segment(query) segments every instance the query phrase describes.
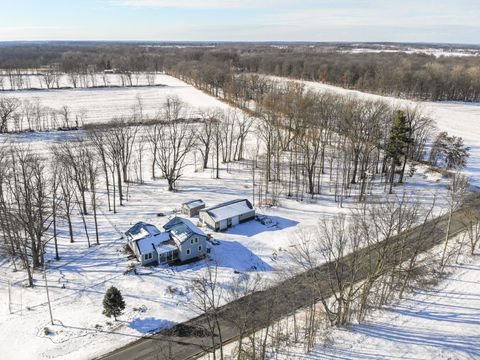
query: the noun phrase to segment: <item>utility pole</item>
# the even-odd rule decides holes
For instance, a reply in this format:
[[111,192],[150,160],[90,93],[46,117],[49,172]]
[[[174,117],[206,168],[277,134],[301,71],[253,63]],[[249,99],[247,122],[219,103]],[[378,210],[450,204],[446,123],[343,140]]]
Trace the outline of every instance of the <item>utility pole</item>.
[[47,275],[46,270],[44,265],[44,274],[46,289],[47,299],[48,303],[49,311],[50,316],[51,324],[54,325],[53,315],[52,312],[50,300],[49,293],[47,277]]
[[252,203],[254,207],[255,205],[255,165],[255,159],[252,159]]
[[11,288],[10,279],[8,282],[8,299],[9,313],[12,314],[11,303]]
[[[50,317],[51,324],[54,325],[53,315],[52,312],[50,299],[49,294],[48,284],[47,277],[47,269],[45,264],[45,260],[42,256],[43,264],[43,266],[45,283],[47,299]],[[44,255],[45,253],[45,244],[43,244],[43,249],[42,247],[43,253]]]

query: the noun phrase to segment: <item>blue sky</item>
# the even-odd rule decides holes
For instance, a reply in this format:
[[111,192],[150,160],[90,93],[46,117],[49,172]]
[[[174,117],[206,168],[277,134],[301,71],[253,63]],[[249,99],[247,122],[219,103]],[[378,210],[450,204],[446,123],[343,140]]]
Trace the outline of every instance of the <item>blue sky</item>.
[[11,40],[148,40],[193,41],[202,40],[235,41],[299,41],[382,41],[480,43],[480,0],[272,0],[49,0],[0,0],[0,41]]

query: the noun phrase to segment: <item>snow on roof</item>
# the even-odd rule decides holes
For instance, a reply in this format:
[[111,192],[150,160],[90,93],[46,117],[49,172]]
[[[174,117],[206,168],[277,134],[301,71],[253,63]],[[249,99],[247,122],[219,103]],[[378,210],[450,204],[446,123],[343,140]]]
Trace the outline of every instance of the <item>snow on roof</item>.
[[178,249],[176,245],[167,243],[165,244],[155,246],[156,250],[159,253],[157,254],[161,254],[177,250]]
[[138,222],[127,231],[126,234],[131,240],[138,240],[147,237],[151,236],[155,236],[161,233],[159,229],[156,227],[154,225],[142,222]]
[[154,252],[155,248],[155,247],[159,246],[166,242],[170,241],[170,234],[166,232],[163,232],[158,234],[154,236],[150,236],[135,240],[138,248],[141,254]]
[[203,206],[206,204],[200,199],[196,200],[194,200],[183,203],[182,206],[186,207],[190,209],[196,208],[202,206]]
[[198,235],[207,237],[207,235],[190,221],[190,220],[177,216],[176,216],[168,222],[163,226],[166,231],[170,231],[173,232],[175,228],[177,232],[181,232],[180,230],[190,232]]
[[254,210],[253,206],[248,199],[239,199],[237,200],[229,201],[204,210],[203,211],[207,212],[215,221],[219,221],[223,220],[244,214],[253,210]]

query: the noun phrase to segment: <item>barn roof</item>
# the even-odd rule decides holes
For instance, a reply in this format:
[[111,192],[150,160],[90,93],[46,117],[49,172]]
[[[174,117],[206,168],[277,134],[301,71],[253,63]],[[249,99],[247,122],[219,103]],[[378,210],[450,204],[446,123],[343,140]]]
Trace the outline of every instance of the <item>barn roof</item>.
[[196,200],[192,200],[184,203],[181,205],[188,208],[188,209],[192,209],[203,206],[205,205],[204,201],[200,199]]
[[250,201],[246,199],[238,199],[223,203],[207,209],[203,210],[209,214],[215,221],[220,221],[237,216],[245,214],[254,210],[254,208]]

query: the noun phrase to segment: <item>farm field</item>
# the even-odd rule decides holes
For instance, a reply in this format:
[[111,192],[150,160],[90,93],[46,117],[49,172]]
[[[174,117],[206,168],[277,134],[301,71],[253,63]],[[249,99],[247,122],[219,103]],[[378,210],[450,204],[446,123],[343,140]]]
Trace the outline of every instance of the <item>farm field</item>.
[[83,124],[105,123],[116,117],[129,117],[141,111],[144,117],[154,117],[158,112],[163,102],[169,97],[177,97],[192,109],[190,116],[194,117],[198,116],[198,112],[204,109],[214,107],[224,109],[228,108],[223,103],[209,96],[180,80],[164,74],[156,74],[155,86],[94,88],[27,90],[5,91],[0,93],[1,96],[18,98],[21,102],[27,100],[33,103],[38,101],[42,106],[59,111],[64,106],[68,106],[72,124],[77,117],[82,119]]

